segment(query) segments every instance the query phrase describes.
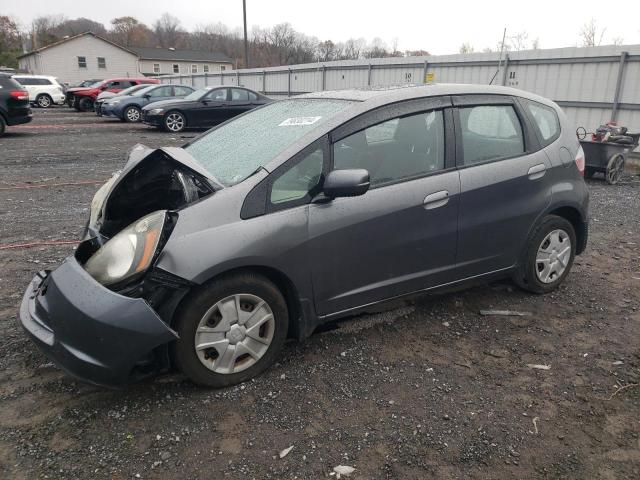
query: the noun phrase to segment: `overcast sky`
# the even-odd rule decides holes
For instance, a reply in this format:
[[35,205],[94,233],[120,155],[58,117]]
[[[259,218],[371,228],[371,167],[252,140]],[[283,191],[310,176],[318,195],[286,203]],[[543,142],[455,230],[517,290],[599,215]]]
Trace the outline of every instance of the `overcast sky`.
[[[399,51],[424,49],[434,54],[457,53],[461,44],[468,41],[478,52],[487,47],[495,47],[501,40],[503,28],[507,27],[507,35],[523,32],[528,32],[529,42],[538,37],[541,48],[549,48],[580,45],[580,28],[593,17],[600,28],[606,28],[602,44],[611,44],[616,39],[622,39],[625,44],[640,44],[640,2],[633,0],[615,5],[593,0],[570,1],[556,0],[541,0],[524,2],[489,0],[436,2],[420,0],[247,0],[248,24],[265,27],[289,21],[296,30],[323,40],[343,41],[351,37],[363,37],[368,41],[378,36],[391,46],[396,38]],[[222,22],[233,28],[242,26],[242,0],[156,0],[152,1],[111,0],[107,2],[87,0],[26,0],[19,2],[6,0],[0,12],[14,17],[26,28],[33,18],[45,14],[62,14],[69,18],[86,17],[108,25],[110,19],[120,16],[133,16],[150,25],[164,12],[169,12],[181,20],[183,27],[190,29],[202,24]]]

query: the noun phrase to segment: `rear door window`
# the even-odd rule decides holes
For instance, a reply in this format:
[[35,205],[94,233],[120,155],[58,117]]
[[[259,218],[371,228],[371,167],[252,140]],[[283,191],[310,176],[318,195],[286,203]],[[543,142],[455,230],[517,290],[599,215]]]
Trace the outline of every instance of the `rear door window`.
[[231,101],[238,102],[248,102],[249,100],[248,91],[243,89],[232,88],[231,91]]
[[464,165],[473,164],[521,155],[525,153],[523,130],[517,115],[512,105],[482,105],[478,106],[460,108],[459,110],[464,157]]
[[553,142],[560,135],[560,126],[558,117],[556,111],[550,107],[531,100],[523,100],[523,102],[528,111],[532,116],[543,146],[546,146]]

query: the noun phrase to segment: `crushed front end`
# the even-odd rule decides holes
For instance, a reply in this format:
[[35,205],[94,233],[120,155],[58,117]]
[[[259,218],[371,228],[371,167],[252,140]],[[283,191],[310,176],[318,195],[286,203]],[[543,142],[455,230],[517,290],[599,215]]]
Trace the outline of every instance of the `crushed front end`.
[[25,330],[42,351],[61,368],[77,378],[100,385],[118,386],[169,368],[168,344],[178,338],[170,323],[176,307],[192,286],[190,282],[157,268],[155,263],[175,224],[180,209],[213,193],[216,187],[213,182],[188,166],[174,157],[182,157],[181,149],[152,150],[141,147],[132,151],[127,165],[98,191],[91,205],[91,216],[84,238],[73,256],[68,257],[54,272],[39,272],[27,288],[20,308],[19,319]]

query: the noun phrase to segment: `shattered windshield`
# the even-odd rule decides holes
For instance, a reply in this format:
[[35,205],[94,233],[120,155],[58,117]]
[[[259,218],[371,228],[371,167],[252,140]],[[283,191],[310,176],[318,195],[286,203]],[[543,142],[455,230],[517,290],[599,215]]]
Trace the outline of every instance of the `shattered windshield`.
[[298,100],[285,100],[273,103],[242,116],[210,132],[184,148],[195,160],[225,186],[232,186],[244,180],[261,166],[266,164],[311,130],[316,128],[352,103],[344,100],[314,99],[300,99]]

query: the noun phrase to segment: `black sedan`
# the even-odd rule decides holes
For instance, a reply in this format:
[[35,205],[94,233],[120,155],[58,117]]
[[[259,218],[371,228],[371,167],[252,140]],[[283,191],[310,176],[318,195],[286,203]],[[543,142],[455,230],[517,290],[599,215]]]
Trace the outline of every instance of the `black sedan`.
[[273,100],[253,90],[241,87],[233,87],[215,86],[198,90],[182,99],[177,99],[155,102],[143,108],[143,122],[150,125],[175,133],[180,132],[186,128],[197,127],[211,127],[254,108],[271,102]]

